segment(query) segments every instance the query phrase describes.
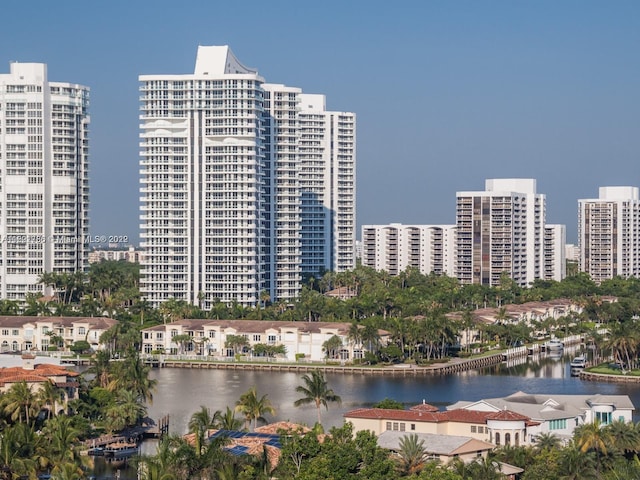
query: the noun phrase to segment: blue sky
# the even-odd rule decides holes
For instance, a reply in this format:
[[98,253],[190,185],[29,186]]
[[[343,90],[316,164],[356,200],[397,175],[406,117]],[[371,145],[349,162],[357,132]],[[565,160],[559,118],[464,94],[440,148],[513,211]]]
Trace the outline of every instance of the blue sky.
[[484,189],[484,178],[517,177],[537,178],[539,192],[547,195],[547,223],[566,223],[569,241],[576,241],[577,198],[596,198],[599,185],[640,185],[640,2],[634,1],[354,1],[164,1],[11,1],[2,4],[3,25],[0,31],[0,72],[8,72],[10,61],[48,63],[49,80],[82,83],[91,87],[91,230],[94,235],[128,235],[137,242],[139,206],[138,179],[138,74],[192,73],[198,45],[229,45],[242,63],[257,68],[266,81],[300,87],[307,93],[325,93],[329,109],[357,112],[358,120],[358,225],[376,223],[455,223],[455,191]]

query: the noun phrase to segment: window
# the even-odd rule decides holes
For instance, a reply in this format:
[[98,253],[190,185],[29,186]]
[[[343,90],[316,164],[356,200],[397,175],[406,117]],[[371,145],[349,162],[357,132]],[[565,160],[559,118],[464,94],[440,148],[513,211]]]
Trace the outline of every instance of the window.
[[607,425],[611,423],[612,421],[612,413],[610,412],[595,412],[595,419],[600,423],[603,425]]
[[12,332],[12,336],[19,336],[19,330],[17,329],[13,329]]
[[416,427],[416,424],[412,423],[411,425],[410,423],[410,429],[413,431],[415,431]]
[[397,422],[393,422],[393,431],[399,431],[399,423]]
[[566,429],[567,427],[566,422],[567,424],[566,419],[557,419],[553,420],[549,420],[549,430],[555,430]]
[[216,332],[212,330],[210,331],[209,332],[209,338],[216,338]]
[[9,329],[2,329],[2,335],[4,336],[8,336],[9,334]]
[[470,428],[471,433],[476,433],[477,431],[477,427],[473,425]]
[[515,434],[515,446],[519,446],[519,434],[517,431]]
[[405,431],[405,425],[407,424],[403,423],[400,423],[400,431],[403,432]]
[[392,430],[392,423],[390,422],[386,422],[386,430]]
[[496,432],[495,437],[495,443],[498,447],[500,444],[500,434]]
[[511,435],[510,433],[506,433],[505,436],[505,445],[510,445],[511,441]]
[[486,432],[485,431],[485,427],[481,426],[478,426],[478,433],[489,433],[488,432],[488,427],[486,431]]
[[256,342],[260,342],[261,340],[261,335],[259,334],[254,334],[253,337],[253,341]]
[[80,335],[84,335],[86,334],[86,330],[85,327],[79,327],[78,330],[78,334]]

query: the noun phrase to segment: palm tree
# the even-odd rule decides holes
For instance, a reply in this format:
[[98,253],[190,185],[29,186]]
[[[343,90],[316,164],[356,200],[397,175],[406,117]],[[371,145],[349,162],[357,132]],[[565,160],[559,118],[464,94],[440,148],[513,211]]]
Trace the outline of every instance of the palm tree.
[[201,406],[200,410],[192,414],[188,424],[188,430],[195,435],[195,448],[197,457],[201,455],[203,446],[205,441],[208,430],[214,428],[218,417],[220,416],[219,410],[212,414],[209,408],[205,406]]
[[322,346],[323,349],[326,353],[327,357],[332,358],[337,358],[337,352],[344,346],[341,339],[338,335],[334,335],[324,342]]
[[305,396],[293,402],[295,407],[315,403],[318,417],[318,424],[321,424],[321,408],[322,404],[328,411],[328,402],[332,402],[341,403],[341,398],[337,395],[328,387],[327,382],[322,371],[316,369],[311,372],[311,375],[305,374],[302,378],[305,385],[301,385],[296,388],[296,392],[303,394]]
[[46,448],[47,456],[54,465],[69,463],[77,465],[80,459],[76,446],[80,432],[74,427],[71,417],[60,415],[48,421],[42,431],[47,444]]
[[640,449],[640,437],[637,430],[632,423],[627,423],[623,421],[616,421],[605,427],[606,432],[608,435],[612,447],[624,453],[631,452],[638,452]]
[[535,437],[536,441],[536,449],[540,452],[545,451],[550,451],[560,447],[561,443],[559,437],[552,433],[545,432],[540,434]]
[[36,403],[35,394],[31,391],[31,387],[25,381],[21,381],[12,385],[5,395],[5,413],[10,415],[12,421],[22,422],[23,416],[26,423],[30,424],[30,415]]
[[420,471],[427,460],[427,454],[423,440],[419,440],[417,434],[404,435],[400,440],[398,455],[399,453],[400,470],[403,475],[411,475]]
[[51,472],[51,480],[82,480],[84,477],[84,472],[77,464],[69,462],[64,463],[56,465]]
[[[236,417],[234,410],[233,410],[227,406],[225,412],[220,414],[216,420],[215,427],[216,428],[227,430],[239,430],[242,426],[242,420]],[[217,410],[215,414],[219,413]]]
[[47,407],[47,418],[49,419],[56,414],[56,406],[64,401],[64,391],[56,386],[50,381],[47,381],[42,384],[41,388],[36,395],[36,401],[43,407]]
[[236,403],[235,410],[245,416],[246,424],[247,427],[253,420],[253,429],[256,429],[258,421],[267,423],[263,415],[267,413],[275,416],[275,410],[268,399],[266,394],[259,398],[258,398],[255,385],[248,390],[248,391],[241,395],[239,400]]
[[581,425],[574,430],[574,438],[577,446],[582,453],[595,452],[596,456],[596,468],[599,474],[600,468],[600,457],[602,454],[606,455],[610,441],[610,434],[608,430],[601,428],[601,423],[597,420],[593,422]]
[[562,450],[560,461],[560,470],[564,475],[560,478],[563,480],[594,480],[600,478],[598,473],[594,467],[594,462],[592,453],[586,453],[579,448],[577,444],[572,444]]

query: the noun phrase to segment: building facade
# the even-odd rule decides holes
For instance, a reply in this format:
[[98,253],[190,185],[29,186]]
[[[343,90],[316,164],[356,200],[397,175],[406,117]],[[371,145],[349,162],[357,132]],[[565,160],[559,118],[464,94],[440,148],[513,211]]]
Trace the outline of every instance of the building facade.
[[395,276],[409,267],[417,268],[421,273],[455,276],[455,249],[456,229],[455,225],[413,225],[391,224],[389,225],[363,225],[362,230],[362,254],[361,259],[362,265],[385,271]]
[[560,281],[566,277],[566,226],[559,224],[547,224],[544,228],[543,259],[543,266],[542,279]]
[[[562,250],[555,252],[555,247],[560,244],[550,239],[545,245],[545,195],[536,193],[536,181],[532,179],[487,179],[485,185],[485,191],[457,192],[456,223],[457,228],[456,253],[457,257],[456,270],[458,279],[464,284],[475,283],[494,286],[500,285],[500,276],[506,272],[519,286],[526,287],[536,279],[546,278],[547,273],[558,271],[560,267],[545,264],[545,255],[549,253],[549,261],[564,262],[564,254]],[[554,249],[553,254],[544,250],[547,246]]]
[[141,75],[141,245],[145,255],[142,262],[141,291],[148,301],[155,306],[170,298],[185,300],[208,310],[215,301],[254,306],[260,301],[293,298],[299,294],[303,273],[318,274],[322,269],[341,270],[354,267],[355,215],[355,115],[326,112],[316,96],[305,96],[299,88],[266,83],[256,70],[243,66],[226,46],[198,47],[194,74],[181,75]]
[[110,318],[102,317],[56,317],[34,316],[0,316],[0,353],[19,353],[25,351],[48,351],[52,346],[58,350],[67,351],[76,341],[87,341],[93,350],[104,348],[99,339],[103,333],[118,323],[118,321]]
[[86,268],[89,248],[89,189],[88,164],[89,88],[77,84],[48,81],[46,64],[32,63],[11,63],[9,74],[0,74],[0,179],[2,186],[0,193],[0,236],[0,253],[3,261],[0,265],[0,298],[23,301],[27,293],[47,293],[44,286],[37,282],[43,272],[72,273]]
[[640,276],[640,202],[639,189],[635,187],[600,187],[598,199],[578,199],[579,211],[578,225],[579,253],[579,266],[581,271],[586,272],[597,282],[619,276],[626,278]]
[[[336,335],[342,341],[342,347],[335,349],[333,360],[350,361],[363,358],[366,347],[362,341],[354,341],[349,332],[352,324],[345,322],[298,322],[255,320],[214,320],[184,319],[164,325],[153,326],[142,330],[142,342],[141,349],[143,353],[162,352],[168,354],[182,354],[205,355],[216,357],[232,357],[237,353],[251,355],[256,345],[284,346],[286,351],[284,355],[289,361],[296,361],[301,354],[306,360],[321,361],[329,356],[322,345]],[[246,337],[247,343],[240,353],[227,343],[230,337]],[[389,336],[388,332],[379,329],[380,344],[385,345]],[[177,342],[175,338],[190,338],[189,342]]]

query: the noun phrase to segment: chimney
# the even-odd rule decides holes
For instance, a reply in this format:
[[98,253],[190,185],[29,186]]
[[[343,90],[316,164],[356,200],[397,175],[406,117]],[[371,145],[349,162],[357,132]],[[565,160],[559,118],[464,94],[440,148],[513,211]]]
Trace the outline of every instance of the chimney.
[[21,358],[22,358],[23,363],[22,368],[25,370],[34,370],[34,368],[35,360],[36,356],[30,353],[23,353]]

